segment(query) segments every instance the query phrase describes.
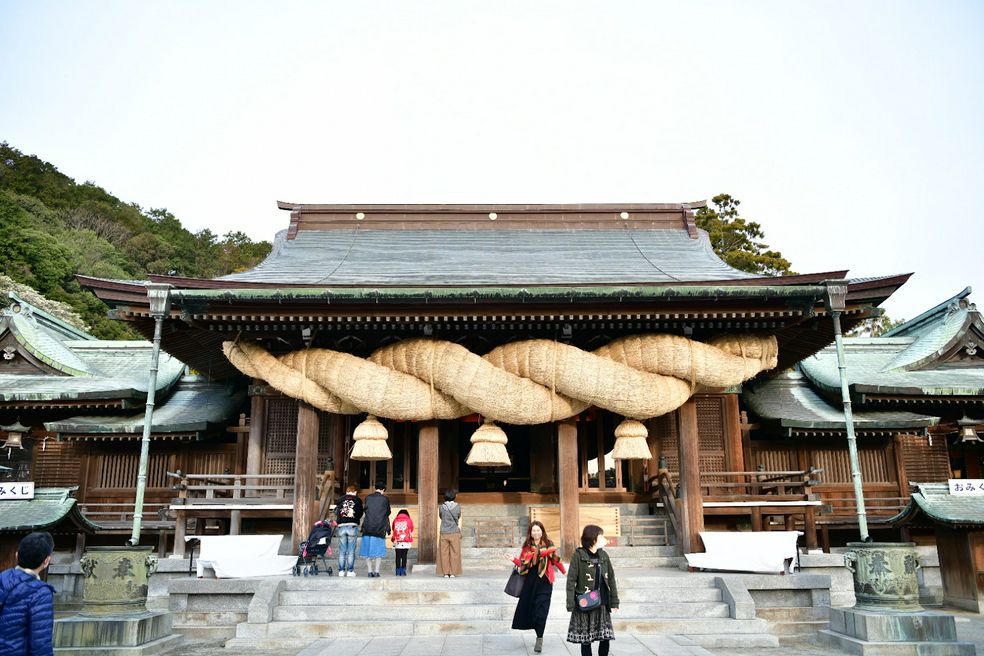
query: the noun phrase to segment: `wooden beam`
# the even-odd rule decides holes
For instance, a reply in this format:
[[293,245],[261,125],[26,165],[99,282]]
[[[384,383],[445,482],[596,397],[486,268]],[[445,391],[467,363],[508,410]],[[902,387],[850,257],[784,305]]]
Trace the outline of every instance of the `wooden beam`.
[[[249,431],[247,443],[246,474],[258,474],[262,472],[264,454],[263,449],[263,439],[265,431],[266,419],[267,398],[262,396],[251,396]],[[254,485],[259,484],[257,479],[247,479],[247,485]]]
[[726,461],[726,467],[732,471],[751,471],[744,469],[745,463],[743,453],[742,432],[740,426],[740,414],[737,394],[725,394],[722,399],[724,441]]
[[681,546],[686,554],[703,551],[699,533],[704,527],[701,487],[700,483],[698,427],[696,401],[691,397],[678,411],[679,442],[678,446],[681,519]]
[[419,521],[417,526],[419,563],[436,563],[438,532],[438,509],[439,431],[436,423],[430,422],[421,425],[418,434],[418,498],[419,508],[418,513]]
[[558,437],[558,479],[560,514],[560,543],[562,557],[566,560],[572,556],[577,545],[579,536],[578,495],[578,446],[577,425],[572,419],[557,423]]
[[317,462],[318,452],[319,416],[317,410],[305,403],[299,402],[298,408],[297,437],[295,455],[294,508],[292,522],[292,553],[300,541],[305,539],[317,517],[318,504],[315,498],[318,470]]

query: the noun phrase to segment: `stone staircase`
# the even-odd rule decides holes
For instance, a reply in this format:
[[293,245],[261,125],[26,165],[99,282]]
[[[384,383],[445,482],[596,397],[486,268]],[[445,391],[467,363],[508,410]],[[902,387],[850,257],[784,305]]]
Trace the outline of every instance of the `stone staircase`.
[[[463,576],[451,580],[433,575],[433,566],[416,566],[409,577],[393,577],[391,561],[379,579],[329,577],[290,578],[281,584],[271,601],[270,622],[240,622],[226,647],[236,652],[261,647],[301,648],[320,638],[364,637],[384,630],[390,635],[465,635],[509,633],[516,602],[502,592],[509,566],[501,557],[503,548],[467,548],[463,550]],[[608,548],[618,577],[621,608],[613,617],[616,633],[683,635],[704,648],[750,648],[778,646],[778,641],[765,619],[733,619],[713,575],[686,573],[679,569],[679,558],[672,547],[616,547]],[[546,632],[565,635],[569,618],[565,605],[564,577],[555,586]]]

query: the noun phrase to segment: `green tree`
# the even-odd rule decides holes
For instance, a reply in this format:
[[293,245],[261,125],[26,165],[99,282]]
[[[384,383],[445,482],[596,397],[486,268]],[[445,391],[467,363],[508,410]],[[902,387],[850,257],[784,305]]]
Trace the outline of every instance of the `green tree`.
[[846,336],[851,337],[878,337],[884,334],[890,330],[904,323],[906,319],[894,319],[886,314],[864,320],[847,333]]
[[742,218],[739,214],[740,201],[727,194],[720,194],[712,197],[710,206],[699,209],[695,214],[697,226],[708,232],[714,252],[729,265],[740,270],[765,276],[793,275],[790,262],[784,258],[780,252],[771,249],[768,245],[761,241],[765,235],[759,223]]

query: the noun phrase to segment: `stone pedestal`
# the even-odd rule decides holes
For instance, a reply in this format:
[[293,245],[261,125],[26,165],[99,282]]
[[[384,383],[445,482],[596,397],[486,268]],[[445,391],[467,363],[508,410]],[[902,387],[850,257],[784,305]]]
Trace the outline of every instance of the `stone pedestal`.
[[973,644],[957,642],[956,628],[953,616],[926,611],[908,612],[873,611],[854,608],[830,608],[830,629],[819,632],[821,642],[851,653],[866,656],[973,656],[977,653]]
[[172,614],[163,612],[141,612],[124,614],[92,616],[78,615],[56,620],[54,624],[54,653],[59,656],[148,656],[172,649],[182,636],[172,634]]

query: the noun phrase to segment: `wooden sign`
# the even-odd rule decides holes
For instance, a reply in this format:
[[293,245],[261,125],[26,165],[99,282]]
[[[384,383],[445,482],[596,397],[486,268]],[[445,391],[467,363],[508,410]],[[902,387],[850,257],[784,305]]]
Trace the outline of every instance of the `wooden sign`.
[[7,500],[28,500],[34,498],[34,482],[4,482],[0,484],[0,501]]
[[949,494],[957,496],[984,496],[984,479],[948,479],[949,489]]

